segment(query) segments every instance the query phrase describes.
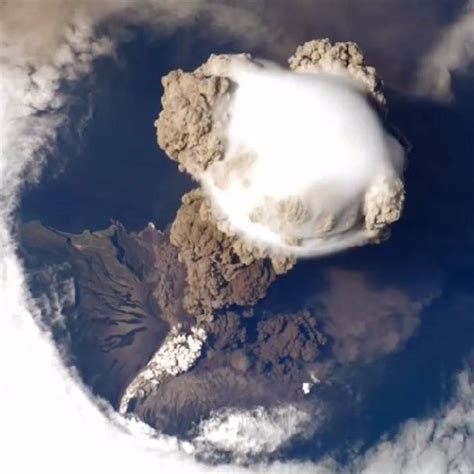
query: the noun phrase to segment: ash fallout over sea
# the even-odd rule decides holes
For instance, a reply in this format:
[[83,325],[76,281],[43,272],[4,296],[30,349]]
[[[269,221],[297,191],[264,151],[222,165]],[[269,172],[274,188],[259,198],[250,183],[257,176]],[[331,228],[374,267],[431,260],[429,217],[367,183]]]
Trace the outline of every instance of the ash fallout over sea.
[[4,1],[0,6],[0,173],[0,242],[2,382],[0,400],[6,411],[1,430],[9,444],[0,466],[6,472],[141,472],[294,473],[474,473],[474,299],[474,236],[468,220],[473,202],[474,33],[472,1],[428,0],[415,9],[409,0],[359,1],[357,6],[346,0],[245,1],[87,0]]

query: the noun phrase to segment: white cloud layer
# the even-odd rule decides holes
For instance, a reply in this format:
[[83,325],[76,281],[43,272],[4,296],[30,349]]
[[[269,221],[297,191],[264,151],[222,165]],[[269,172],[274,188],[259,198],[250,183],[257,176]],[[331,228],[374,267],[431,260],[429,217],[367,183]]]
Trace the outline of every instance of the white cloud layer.
[[201,456],[212,458],[215,451],[219,452],[230,453],[237,462],[247,462],[254,457],[260,457],[273,453],[282,447],[286,445],[298,435],[310,435],[315,428],[316,421],[313,413],[290,405],[269,408],[259,407],[249,410],[224,409],[214,413],[211,417],[200,424],[197,435],[193,442]]
[[[96,11],[100,20],[106,13],[128,12],[130,1],[81,2],[89,7],[79,16],[70,10],[74,2],[48,2],[48,8],[35,7],[37,15],[28,10],[34,2],[7,2],[2,4],[1,16],[0,91],[0,401],[2,409],[0,470],[12,474],[30,472],[54,474],[58,473],[111,472],[115,474],[169,472],[200,473],[218,472],[327,473],[333,472],[400,473],[472,473],[474,469],[473,422],[474,387],[466,372],[460,376],[459,389],[448,406],[430,419],[406,423],[395,439],[381,443],[363,458],[354,460],[354,467],[341,468],[328,461],[319,465],[291,463],[253,466],[247,470],[236,466],[210,467],[197,463],[177,440],[147,432],[141,425],[108,416],[108,407],[98,406],[74,374],[65,368],[51,338],[40,330],[35,320],[38,316],[27,290],[24,271],[16,253],[13,215],[23,183],[39,178],[44,160],[54,143],[57,131],[66,120],[61,110],[67,99],[60,90],[61,81],[75,79],[88,72],[96,55],[111,53],[113,46],[108,40],[94,38],[93,21],[86,16]],[[157,8],[166,15],[174,14],[177,2],[154,2],[150,1],[135,4]],[[188,18],[202,2],[186,2],[190,9],[179,8],[177,19]],[[17,31],[16,35],[8,36],[11,31]]]
[[467,369],[458,376],[458,387],[451,401],[437,415],[420,421],[414,420],[406,422],[394,439],[380,442],[375,448],[371,449],[363,459],[355,461],[356,471],[366,474],[392,473],[415,474],[470,474],[474,472],[474,383],[472,371]]

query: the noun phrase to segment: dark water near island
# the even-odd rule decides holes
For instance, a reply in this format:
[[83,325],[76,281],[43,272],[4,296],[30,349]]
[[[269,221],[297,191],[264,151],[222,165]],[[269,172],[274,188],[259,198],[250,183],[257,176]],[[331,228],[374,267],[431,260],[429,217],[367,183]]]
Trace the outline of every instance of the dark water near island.
[[[171,161],[157,145],[154,123],[161,109],[162,77],[174,69],[194,70],[212,53],[242,51],[233,43],[214,44],[196,41],[196,33],[191,27],[159,41],[154,41],[142,33],[137,33],[135,39],[120,48],[118,61],[108,58],[97,60],[92,75],[74,89],[75,107],[72,111],[72,125],[91,109],[91,115],[81,138],[61,135],[58,149],[45,170],[41,185],[30,189],[23,194],[20,210],[22,220],[40,219],[44,224],[66,232],[80,232],[85,229],[95,230],[107,228],[111,219],[118,220],[129,230],[140,230],[150,221],[162,229],[173,220],[183,194],[196,186],[186,174],[180,173],[175,163]],[[178,40],[181,48],[175,48]]]

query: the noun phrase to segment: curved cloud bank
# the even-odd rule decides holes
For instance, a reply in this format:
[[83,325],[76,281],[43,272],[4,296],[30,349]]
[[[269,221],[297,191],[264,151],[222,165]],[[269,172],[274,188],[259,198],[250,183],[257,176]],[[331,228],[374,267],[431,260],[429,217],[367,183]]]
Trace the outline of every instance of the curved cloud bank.
[[436,416],[420,421],[412,420],[405,423],[398,434],[394,438],[383,441],[368,452],[363,459],[355,460],[355,472],[362,472],[368,474],[403,472],[405,474],[417,474],[421,473],[440,474],[469,473],[474,471],[474,382],[472,369],[467,369],[458,376],[458,387],[451,401]]
[[[61,88],[65,80],[73,80],[88,72],[96,55],[111,53],[113,49],[109,40],[97,40],[94,30],[95,22],[103,19],[106,10],[115,15],[129,14],[130,5],[128,1],[105,2],[100,7],[87,9],[76,16],[69,2],[50,2],[44,13],[30,11],[31,2],[10,2],[2,4],[1,22],[11,21],[9,30],[1,24],[2,38],[0,76],[0,177],[0,299],[3,308],[0,320],[0,363],[1,367],[0,398],[3,409],[1,429],[5,447],[0,462],[3,471],[12,473],[33,472],[102,472],[127,473],[132,471],[155,472],[158,465],[163,471],[197,472],[336,472],[339,468],[329,462],[319,465],[274,464],[256,466],[246,470],[235,466],[212,468],[197,463],[175,439],[154,437],[147,433],[136,434],[131,423],[126,430],[122,423],[111,421],[106,409],[99,408],[70,371],[65,369],[51,339],[40,330],[35,321],[37,310],[29,295],[21,263],[16,255],[13,215],[17,198],[25,181],[38,179],[43,161],[54,142],[57,131],[68,120],[63,110],[68,101]],[[448,406],[426,421],[408,423],[393,441],[379,445],[364,459],[355,461],[354,472],[379,472],[381,465],[389,472],[398,472],[408,465],[404,472],[471,472],[474,468],[472,438],[474,389],[467,372],[461,376],[459,389]],[[151,1],[134,3],[148,11],[163,12],[164,21],[169,21],[176,2],[155,2]],[[202,2],[190,2],[189,14],[183,7],[178,13],[177,22],[189,20]],[[422,457],[418,449],[425,447]],[[406,440],[420,441],[418,445]],[[352,468],[341,468],[346,473]]]

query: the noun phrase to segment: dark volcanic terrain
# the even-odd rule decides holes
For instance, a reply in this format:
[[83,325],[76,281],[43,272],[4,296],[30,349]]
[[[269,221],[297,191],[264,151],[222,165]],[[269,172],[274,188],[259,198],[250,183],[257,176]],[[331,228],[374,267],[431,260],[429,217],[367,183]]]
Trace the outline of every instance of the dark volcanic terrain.
[[[96,394],[107,399],[116,407],[126,387],[156,352],[171,327],[179,325],[186,332],[199,321],[208,334],[204,353],[191,371],[166,380],[150,394],[130,408],[147,423],[166,432],[183,433],[214,410],[226,407],[250,408],[257,405],[269,406],[286,402],[302,402],[304,398],[301,387],[315,366],[326,340],[313,314],[306,310],[294,312],[273,311],[263,303],[256,305],[254,296],[245,307],[236,305],[227,281],[216,287],[228,296],[209,318],[189,314],[183,307],[187,286],[185,265],[180,262],[178,249],[169,242],[169,231],[162,232],[150,225],[140,232],[128,233],[120,223],[112,223],[109,228],[102,231],[71,234],[55,231],[35,221],[22,225],[19,230],[24,258],[32,274],[32,286],[41,294],[41,280],[35,281],[35,274],[40,275],[45,266],[67,268],[66,275],[74,281],[74,297],[64,322],[73,358],[84,380]],[[266,293],[267,281],[263,280],[265,288],[257,291],[261,298]],[[202,288],[209,282],[215,287],[215,282],[210,278],[200,283]],[[254,279],[262,279],[259,270]]]

